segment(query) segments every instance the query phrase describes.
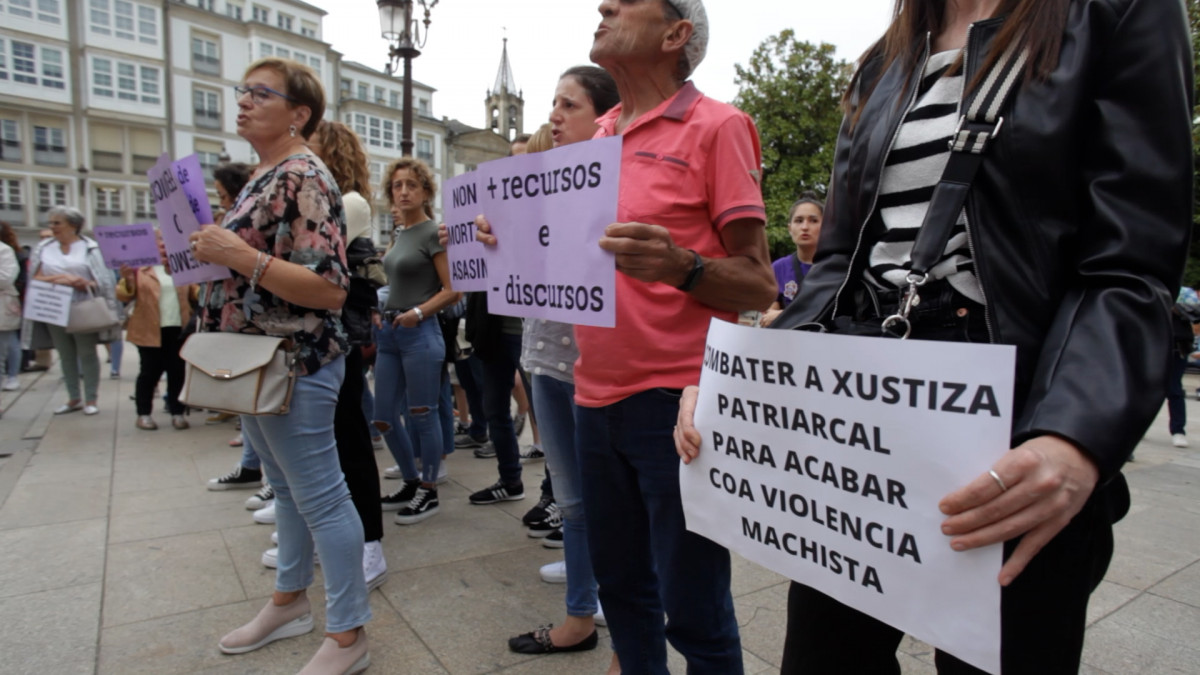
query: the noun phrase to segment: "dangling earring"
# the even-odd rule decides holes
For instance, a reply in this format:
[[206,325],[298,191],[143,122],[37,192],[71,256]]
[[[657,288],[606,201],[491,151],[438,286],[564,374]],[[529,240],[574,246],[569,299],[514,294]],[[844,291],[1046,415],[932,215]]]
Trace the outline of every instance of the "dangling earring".
[[292,124],[289,128],[289,130],[290,136],[294,138],[296,136],[297,130],[296,126]]

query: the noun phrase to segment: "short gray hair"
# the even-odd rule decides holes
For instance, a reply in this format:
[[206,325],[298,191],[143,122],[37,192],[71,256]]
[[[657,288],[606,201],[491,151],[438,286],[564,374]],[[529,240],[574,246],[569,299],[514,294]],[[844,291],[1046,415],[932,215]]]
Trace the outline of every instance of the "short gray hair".
[[81,233],[85,224],[85,218],[82,212],[75,207],[61,206],[55,206],[50,208],[47,214],[47,219],[58,217],[63,219],[74,228],[77,234]]
[[692,35],[682,52],[678,71],[681,80],[686,80],[705,57],[709,39],[709,24],[705,8],[702,0],[663,0],[665,4],[680,15],[682,19],[690,21],[693,25],[693,31]]

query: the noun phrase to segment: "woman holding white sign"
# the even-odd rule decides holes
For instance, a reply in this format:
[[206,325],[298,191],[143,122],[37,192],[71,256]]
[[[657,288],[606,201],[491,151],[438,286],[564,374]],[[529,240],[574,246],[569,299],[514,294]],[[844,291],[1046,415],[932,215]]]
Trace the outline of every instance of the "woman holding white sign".
[[[1005,561],[1001,570],[1001,668],[1004,673],[1076,673],[1080,662],[1088,597],[1104,575],[1112,554],[1112,525],[1129,507],[1129,491],[1120,471],[1159,409],[1166,378],[1170,302],[1181,273],[1191,213],[1192,63],[1183,4],[1173,0],[917,0],[896,3],[895,18],[884,37],[864,54],[844,100],[846,116],[838,141],[826,221],[814,265],[794,302],[771,327],[1015,345],[1017,358],[1012,449],[986,472],[940,501],[946,544],[958,552],[1003,542]],[[895,655],[901,632],[808,587],[793,584],[782,672],[900,672]],[[701,439],[692,425],[695,390],[682,403],[675,439],[684,462],[696,457]],[[938,671],[944,673],[979,672],[950,655],[938,652]]]
[[[85,224],[83,213],[71,207],[57,206],[48,211],[49,227],[53,236],[40,242],[31,252],[31,272],[34,280],[69,286],[74,289],[73,305],[87,300],[94,294],[105,299],[113,316],[122,316],[115,294],[115,281],[111,271],[106,268],[97,242],[81,234]],[[86,415],[98,414],[97,402],[100,372],[100,366],[96,351],[97,344],[120,338],[120,324],[98,332],[68,332],[68,327],[40,324],[47,329],[58,353],[69,400],[54,410],[54,414],[63,414],[81,410]],[[27,321],[23,329],[25,344],[32,338],[35,323]],[[80,387],[81,378],[83,385],[82,398]]]
[[251,64],[235,91],[238,105],[237,132],[250,143],[262,160],[220,225],[206,225],[189,237],[196,260],[230,267],[232,278],[206,284],[200,293],[203,302],[202,331],[288,337],[294,350],[296,379],[289,409],[284,415],[242,416],[243,432],[261,459],[263,469],[275,493],[275,512],[279,543],[274,595],[253,620],[223,637],[218,645],[223,653],[238,654],[256,650],[274,641],[311,632],[314,623],[305,589],[313,582],[314,543],[325,575],[325,638],[302,674],[360,673],[371,663],[363,626],[371,617],[362,563],[364,531],[339,466],[333,426],[336,403],[345,372],[345,354],[349,348],[340,317],[349,281],[344,239],[345,219],[340,193],[325,164],[304,145],[324,115],[325,97],[318,75],[304,64],[270,57]]

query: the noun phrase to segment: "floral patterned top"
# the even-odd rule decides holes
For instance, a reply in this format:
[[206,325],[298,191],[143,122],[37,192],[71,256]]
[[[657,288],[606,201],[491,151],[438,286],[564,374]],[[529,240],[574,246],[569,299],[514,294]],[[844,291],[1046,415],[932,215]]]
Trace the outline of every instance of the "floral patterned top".
[[[223,227],[237,233],[254,248],[286,261],[304,266],[343,289],[348,289],[349,277],[344,238],[345,218],[339,189],[321,159],[305,153],[290,156],[248,183],[223,221]],[[205,284],[201,293],[206,309],[204,330],[290,337],[298,350],[297,371],[300,376],[310,374],[349,350],[339,310],[319,310],[292,304],[278,298],[260,285],[252,290],[247,277],[234,271],[230,279]]]

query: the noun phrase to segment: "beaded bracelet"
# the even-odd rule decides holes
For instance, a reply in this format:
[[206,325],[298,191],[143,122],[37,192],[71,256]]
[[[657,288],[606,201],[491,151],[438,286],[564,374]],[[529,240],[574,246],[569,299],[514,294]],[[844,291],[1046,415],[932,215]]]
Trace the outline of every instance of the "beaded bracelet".
[[258,252],[255,267],[249,282],[250,288],[255,289],[258,284],[265,269],[267,256],[262,252]]

